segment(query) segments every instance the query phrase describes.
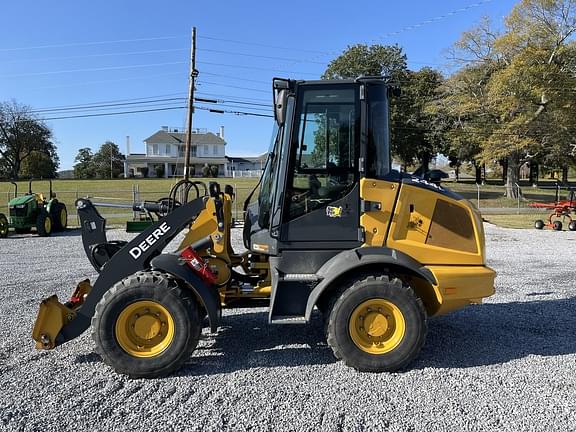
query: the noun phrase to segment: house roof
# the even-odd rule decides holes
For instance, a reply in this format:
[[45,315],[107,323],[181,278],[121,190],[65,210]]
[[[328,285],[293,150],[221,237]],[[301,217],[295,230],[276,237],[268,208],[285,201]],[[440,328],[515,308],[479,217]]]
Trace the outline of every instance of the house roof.
[[[169,132],[163,130],[159,130],[151,136],[143,140],[146,143],[173,144],[181,144],[185,143],[186,135],[185,133]],[[221,144],[225,145],[226,143],[223,139],[210,132],[203,134],[191,134],[191,140],[192,144]]]
[[249,163],[254,163],[265,162],[268,156],[268,153],[262,153],[264,154],[258,156],[252,157],[240,157],[226,156],[226,159],[231,162],[235,162],[242,163],[240,162]]

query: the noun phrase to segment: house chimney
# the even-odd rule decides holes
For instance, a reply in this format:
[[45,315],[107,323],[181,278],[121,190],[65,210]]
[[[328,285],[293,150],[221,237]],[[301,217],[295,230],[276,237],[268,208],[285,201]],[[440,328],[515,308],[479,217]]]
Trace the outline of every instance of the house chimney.
[[224,139],[224,126],[220,126],[219,138],[220,137],[222,139]]
[[161,129],[166,132],[168,132],[169,128],[168,126],[161,126]]
[[126,156],[130,155],[130,136],[126,136]]

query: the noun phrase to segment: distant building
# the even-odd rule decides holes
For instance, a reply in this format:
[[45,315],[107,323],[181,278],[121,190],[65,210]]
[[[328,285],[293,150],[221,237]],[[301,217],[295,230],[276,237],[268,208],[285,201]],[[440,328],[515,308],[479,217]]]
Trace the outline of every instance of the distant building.
[[[164,126],[160,130],[144,140],[146,150],[146,154],[128,154],[125,161],[124,175],[138,177],[165,177],[182,176],[184,171],[185,145],[186,135],[183,129]],[[218,167],[219,175],[223,176],[228,172],[227,161],[225,153],[224,127],[221,127],[219,132],[215,134],[204,129],[193,129],[191,139],[190,159],[191,175],[196,176],[202,176],[202,168],[206,165]]]
[[258,177],[261,175],[269,153],[265,153],[261,155],[253,157],[238,157],[226,156],[228,169],[227,175],[230,177]]

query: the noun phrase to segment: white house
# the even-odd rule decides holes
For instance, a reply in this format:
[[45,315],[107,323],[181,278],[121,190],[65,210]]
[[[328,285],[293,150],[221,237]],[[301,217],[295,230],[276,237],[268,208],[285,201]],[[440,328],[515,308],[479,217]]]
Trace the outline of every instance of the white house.
[[227,176],[234,177],[258,177],[261,175],[269,153],[264,153],[254,157],[240,157],[226,156],[228,169]]
[[[163,177],[182,176],[184,167],[186,133],[183,129],[164,126],[160,130],[144,140],[146,150],[146,154],[128,154],[124,163],[125,176],[146,177]],[[227,161],[225,155],[224,127],[221,127],[219,132],[215,134],[204,129],[193,129],[191,139],[190,162],[191,175],[202,176],[202,169],[205,165],[218,167],[219,176],[227,174]]]

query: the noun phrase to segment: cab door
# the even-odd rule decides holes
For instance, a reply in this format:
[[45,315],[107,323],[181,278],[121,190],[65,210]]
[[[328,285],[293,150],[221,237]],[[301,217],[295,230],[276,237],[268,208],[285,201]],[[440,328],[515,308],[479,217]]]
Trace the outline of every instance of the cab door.
[[352,83],[348,86],[340,85],[336,88],[327,84],[301,86],[298,90],[297,103],[292,132],[289,159],[283,205],[280,239],[285,248],[306,248],[307,243],[312,247],[320,242],[324,248],[345,249],[361,244],[359,219],[360,215],[359,179],[360,175],[358,167],[360,132],[360,115],[358,87]]

